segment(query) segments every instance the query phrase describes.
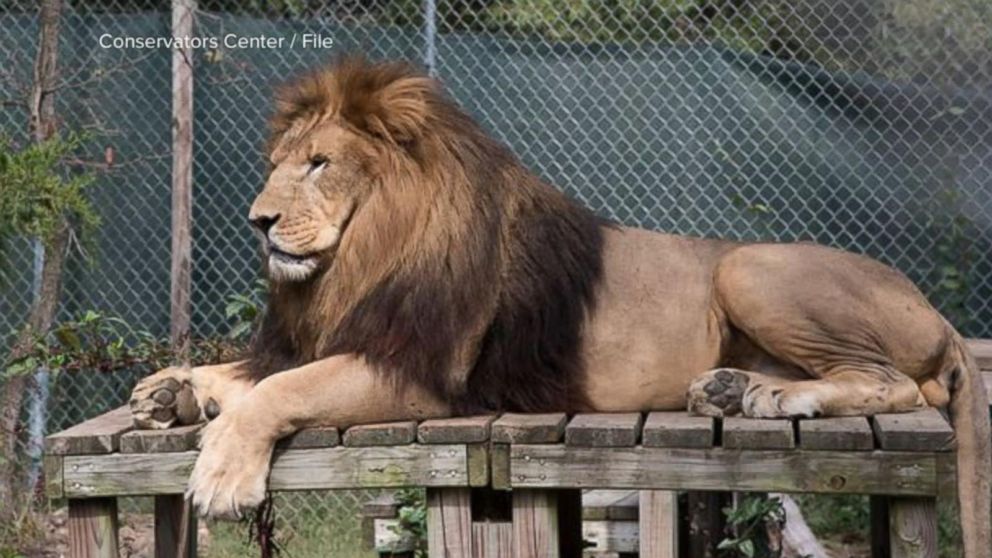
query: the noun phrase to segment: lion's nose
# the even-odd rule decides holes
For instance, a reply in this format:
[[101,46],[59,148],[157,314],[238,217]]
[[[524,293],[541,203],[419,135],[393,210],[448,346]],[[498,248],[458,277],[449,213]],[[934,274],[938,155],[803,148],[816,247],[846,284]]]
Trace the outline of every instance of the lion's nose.
[[259,230],[266,235],[271,228],[280,218],[280,214],[275,214],[273,215],[264,215],[250,216],[249,218],[250,224]]

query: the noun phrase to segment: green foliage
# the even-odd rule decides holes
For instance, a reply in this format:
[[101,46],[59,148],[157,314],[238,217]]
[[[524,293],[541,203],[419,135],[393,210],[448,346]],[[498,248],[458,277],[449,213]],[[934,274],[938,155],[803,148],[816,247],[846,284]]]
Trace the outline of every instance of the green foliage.
[[392,529],[403,539],[412,541],[414,545],[414,554],[416,558],[427,558],[427,551],[426,547],[427,535],[426,504],[423,490],[415,488],[406,488],[398,491],[395,498],[399,504],[398,517],[398,525]]
[[776,498],[770,498],[757,495],[744,495],[736,504],[723,510],[729,524],[736,536],[726,538],[719,543],[718,549],[729,555],[739,555],[748,558],[768,558],[774,555],[769,547],[766,535],[768,524],[783,524],[785,519],[785,512],[780,500]]
[[256,329],[263,314],[268,285],[264,279],[258,279],[248,294],[236,294],[229,296],[225,309],[225,314],[228,320],[233,320],[234,324],[231,330],[228,334],[228,338],[237,341],[247,341]]
[[65,220],[74,222],[83,240],[88,239],[99,223],[99,217],[83,193],[94,180],[91,174],[70,172],[64,165],[64,159],[80,148],[87,138],[84,134],[70,133],[64,138],[56,136],[42,143],[31,143],[19,150],[8,137],[0,136],[0,246],[7,239],[18,236],[38,238],[48,247]]

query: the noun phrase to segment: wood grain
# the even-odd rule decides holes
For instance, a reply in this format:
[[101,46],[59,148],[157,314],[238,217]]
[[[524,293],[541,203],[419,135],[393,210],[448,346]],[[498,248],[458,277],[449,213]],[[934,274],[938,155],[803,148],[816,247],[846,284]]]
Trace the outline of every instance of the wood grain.
[[810,450],[866,451],[874,449],[874,439],[871,425],[866,417],[837,417],[835,418],[803,419],[799,420],[799,447]]
[[678,534],[679,526],[678,518],[677,493],[673,491],[641,490],[639,497],[639,510],[640,558],[678,558]]
[[576,414],[565,428],[565,444],[572,446],[599,447],[617,447],[632,446],[637,443],[643,418],[640,413],[601,413],[597,414]]
[[489,441],[490,424],[497,418],[492,415],[482,415],[469,417],[458,417],[446,419],[433,419],[422,422],[418,429],[417,438],[420,443],[429,444],[474,443]]
[[653,412],[648,415],[643,427],[642,442],[643,446],[654,447],[706,448],[714,446],[715,436],[714,418],[710,417],[691,416],[684,412]]
[[69,499],[68,507],[69,557],[74,558],[118,558],[118,531],[117,502],[116,498],[91,498],[89,499]]
[[583,515],[583,520],[599,520],[636,521],[638,517],[638,492],[634,490],[615,490],[606,489],[602,490],[593,490],[585,492],[582,499]]
[[[431,446],[409,445],[397,447],[332,448],[276,451],[270,478],[270,489],[275,490],[335,489],[346,488],[421,486],[468,486],[467,451],[465,445],[441,445]],[[151,454],[120,454],[64,457],[64,486],[66,497],[88,497],[108,495],[135,495],[180,494],[184,489],[198,453],[190,452]]]
[[492,441],[496,443],[517,444],[553,443],[559,442],[564,435],[567,416],[563,413],[535,414],[522,414],[506,413],[492,423]]
[[154,496],[154,534],[155,558],[191,558],[197,556],[197,522],[196,515],[191,506],[181,494]]
[[910,454],[903,452],[847,452],[791,450],[731,450],[720,448],[705,450],[641,447],[602,449],[553,445],[511,445],[509,458],[510,468],[509,483],[512,488],[539,488],[544,487],[638,489],[697,490],[932,495],[937,493],[937,454]]
[[932,498],[890,498],[888,504],[889,532],[889,545],[892,558],[932,558],[938,555],[938,541],[936,500]]
[[877,415],[873,418],[873,428],[880,448],[885,450],[930,452],[939,451],[951,451],[954,446],[954,432],[950,425],[936,409],[931,408],[909,413]]
[[338,430],[334,427],[317,427],[299,431],[287,437],[280,440],[277,444],[277,448],[282,449],[312,449],[327,448],[337,446],[340,442],[340,435]]
[[512,523],[500,521],[473,522],[472,527],[472,554],[473,558],[508,558],[512,556],[513,534]]
[[785,419],[762,419],[731,417],[723,420],[722,442],[723,448],[734,449],[790,449],[795,447],[795,442],[792,421]]
[[552,490],[514,490],[512,508],[513,528],[513,558],[560,558],[557,497]]
[[397,422],[354,426],[345,431],[343,438],[343,445],[348,446],[358,447],[365,446],[379,446],[402,445],[413,443],[416,439],[417,423],[412,421]]
[[106,454],[118,451],[121,436],[134,428],[133,419],[129,408],[124,406],[98,416],[45,438],[45,453],[55,455]]
[[436,488],[427,490],[427,521],[428,555],[446,558],[472,558],[472,532],[471,491],[467,488]]
[[185,426],[160,430],[137,430],[123,434],[120,439],[120,452],[125,453],[154,453],[181,452],[196,449],[199,432],[203,424]]

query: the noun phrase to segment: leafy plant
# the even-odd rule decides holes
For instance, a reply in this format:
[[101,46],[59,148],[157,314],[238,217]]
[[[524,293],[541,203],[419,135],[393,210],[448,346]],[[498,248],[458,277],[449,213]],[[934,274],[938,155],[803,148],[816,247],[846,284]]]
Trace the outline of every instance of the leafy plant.
[[262,316],[268,285],[264,279],[258,279],[249,293],[245,294],[236,294],[229,296],[225,310],[225,314],[228,320],[233,320],[234,324],[227,336],[233,340],[248,340],[258,324]]
[[20,236],[38,238],[48,247],[66,219],[74,221],[79,235],[85,243],[99,224],[99,218],[83,191],[93,182],[92,174],[72,172],[63,165],[66,158],[81,147],[87,138],[84,134],[70,133],[64,137],[54,136],[50,139],[39,143],[31,143],[20,149],[7,137],[0,135],[0,243],[9,238]]
[[723,510],[729,524],[736,536],[726,538],[720,542],[717,548],[729,555],[740,555],[750,558],[758,557],[767,558],[776,555],[769,546],[766,534],[769,524],[780,525],[784,523],[785,517],[784,509],[779,499],[755,495],[746,495],[737,502],[736,506],[728,507]]
[[423,491],[415,488],[400,489],[395,496],[399,505],[398,514],[398,524],[392,530],[399,536],[414,543],[414,557],[419,558],[427,558],[427,551],[426,546],[427,534],[426,505]]

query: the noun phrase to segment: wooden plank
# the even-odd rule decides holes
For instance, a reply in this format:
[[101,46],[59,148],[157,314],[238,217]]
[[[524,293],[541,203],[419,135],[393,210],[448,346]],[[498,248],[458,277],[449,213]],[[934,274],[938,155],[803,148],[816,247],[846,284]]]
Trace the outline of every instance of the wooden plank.
[[472,523],[473,558],[507,558],[512,556],[512,523],[501,521],[487,521]]
[[123,434],[134,428],[133,419],[129,407],[124,406],[103,414],[45,438],[45,452],[53,455],[105,454],[117,451],[120,438]]
[[509,450],[510,446],[506,444],[492,444],[490,451],[491,479],[491,485],[494,490],[509,490],[511,485],[510,478],[510,467]]
[[673,491],[641,490],[639,497],[639,518],[640,550],[639,557],[644,558],[678,558],[678,532],[679,528],[677,498],[677,493]]
[[596,520],[583,520],[582,525],[582,536],[583,540],[593,545],[587,547],[582,555],[586,558],[604,558],[608,556],[616,558],[628,555],[636,555],[639,547],[639,528],[637,520],[627,520],[619,521],[598,519]]
[[183,495],[175,494],[156,496],[154,500],[154,541],[156,558],[191,558],[197,555],[197,525],[196,515],[192,509],[191,503],[187,503]]
[[513,558],[560,558],[557,496],[553,490],[514,490],[512,508],[513,528]]
[[447,558],[472,558],[472,530],[471,491],[467,488],[436,488],[427,490],[427,522],[428,556]]
[[565,436],[566,444],[572,446],[599,447],[617,447],[632,446],[637,443],[642,422],[642,417],[640,413],[604,413],[600,414],[576,414],[566,427]]
[[723,448],[734,449],[790,449],[795,447],[795,441],[792,421],[785,419],[762,419],[731,417],[723,420],[722,442]]
[[976,360],[979,366],[983,370],[992,370],[992,339],[967,339],[966,342],[968,348]]
[[60,499],[64,496],[63,483],[63,457],[55,455],[44,455],[43,460],[44,482],[45,496],[50,499]]
[[791,450],[754,450],[650,448],[641,447],[615,448],[607,452],[600,449],[557,445],[511,445],[510,450],[510,488],[539,488],[543,487],[731,491],[847,493],[909,495],[935,495],[938,488],[937,454],[894,452],[847,452]]
[[[469,485],[466,445],[446,445],[422,446],[414,445],[395,447],[332,448],[276,451],[270,478],[270,489],[275,490],[295,490],[419,486],[436,487]],[[197,454],[192,452],[149,454],[122,454],[79,456],[66,456],[64,464],[64,485],[66,497],[91,497],[107,495],[146,495],[183,493]]]
[[413,443],[416,438],[417,423],[413,421],[402,421],[389,423],[353,426],[346,430],[343,436],[343,445],[356,447],[365,446],[379,446],[402,445]]
[[433,419],[422,422],[418,429],[417,438],[420,443],[429,444],[474,443],[485,442],[489,440],[490,425],[496,418],[492,415],[483,415],[470,417],[459,417],[444,419]]
[[141,430],[128,432],[120,437],[120,452],[125,453],[152,453],[181,452],[196,449],[199,432],[203,424],[185,426],[160,430]]
[[707,448],[714,446],[715,436],[714,419],[710,417],[691,416],[684,412],[653,412],[648,415],[643,427],[642,444],[649,447]]
[[69,557],[74,558],[118,558],[118,523],[116,498],[109,498],[69,499],[68,507]]
[[951,451],[954,446],[954,433],[952,428],[939,412],[934,407],[909,413],[878,415],[873,418],[873,428],[880,448],[885,450],[929,452],[940,451]]
[[810,450],[866,451],[874,449],[874,440],[871,425],[865,417],[838,417],[834,418],[802,419],[799,422],[799,447]]
[[992,406],[992,371],[984,371],[980,374],[982,374],[983,382],[985,386],[987,393],[988,397],[989,405]]
[[492,441],[496,443],[517,444],[554,443],[561,441],[564,434],[567,421],[567,416],[563,413],[535,414],[521,414],[507,413],[498,418],[492,425]]
[[360,515],[366,518],[394,518],[398,515],[399,504],[393,492],[383,494],[363,503]]
[[476,487],[488,487],[490,483],[489,462],[489,447],[487,443],[467,444],[467,462],[469,485]]
[[932,498],[889,498],[889,544],[892,558],[931,558],[938,556],[937,531],[937,519],[936,500]]
[[314,449],[334,447],[340,443],[340,438],[339,431],[334,427],[319,427],[302,430],[280,440],[277,444],[277,449]]
[[638,492],[634,490],[605,490],[589,490],[582,496],[583,520],[599,520],[634,521],[638,520]]

